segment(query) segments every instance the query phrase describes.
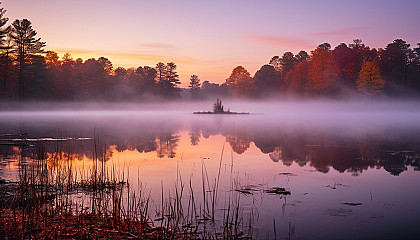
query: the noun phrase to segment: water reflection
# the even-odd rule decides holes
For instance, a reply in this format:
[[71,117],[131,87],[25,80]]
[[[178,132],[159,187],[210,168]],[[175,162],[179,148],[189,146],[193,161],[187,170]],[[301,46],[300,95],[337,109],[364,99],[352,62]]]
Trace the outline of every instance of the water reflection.
[[[327,232],[338,239],[344,234],[360,233],[359,239],[376,235],[378,227],[384,229],[384,236],[400,236],[413,227],[419,217],[417,204],[420,198],[417,184],[419,177],[420,161],[420,130],[415,117],[408,125],[392,122],[379,125],[375,123],[370,124],[342,122],[343,116],[338,117],[338,121],[314,121],[306,115],[295,121],[295,117],[284,120],[287,116],[272,118],[257,115],[243,116],[194,116],[190,114],[148,115],[144,113],[131,113],[124,115],[106,114],[74,117],[69,113],[60,118],[50,117],[54,114],[35,119],[28,117],[6,118],[0,114],[0,133],[28,133],[29,138],[62,137],[92,138],[92,140],[46,141],[41,143],[46,149],[50,165],[66,159],[73,165],[77,173],[87,176],[94,159],[105,161],[107,167],[126,177],[133,187],[138,180],[145,183],[159,209],[162,185],[165,192],[174,193],[173,185],[179,178],[198,191],[196,196],[201,196],[202,178],[212,184],[220,177],[220,209],[224,209],[225,193],[233,193],[232,189],[256,188],[251,194],[238,193],[245,206],[258,206],[258,215],[249,215],[257,219],[261,238],[268,238],[266,234],[273,231],[273,219],[275,219],[279,232],[287,233],[291,225],[296,226],[297,237],[323,239],[322,232]],[[0,140],[0,178],[6,178],[7,167],[14,170],[13,159],[21,163],[30,160],[36,151],[36,141],[30,147],[23,144],[5,145]],[[263,192],[273,187],[283,187],[291,190],[291,195],[283,198]],[[344,203],[363,203],[357,206],[342,205]],[[395,228],[382,227],[386,224]],[[330,114],[327,119],[335,119]]]
[[[273,128],[267,129],[252,126],[246,127],[223,123],[223,119],[217,119],[212,122],[204,124],[192,123],[188,130],[172,126],[159,127],[141,124],[125,128],[105,126],[95,127],[91,134],[86,134],[86,125],[72,126],[72,136],[95,137],[93,141],[72,141],[48,142],[47,146],[52,154],[63,154],[73,159],[93,158],[96,149],[105,149],[104,154],[100,159],[107,161],[111,159],[114,153],[126,151],[136,151],[140,153],[154,153],[157,158],[172,158],[176,157],[181,136],[188,137],[191,146],[199,148],[204,155],[208,150],[200,147],[200,137],[222,136],[229,145],[234,153],[245,156],[252,143],[261,151],[261,155],[265,155],[274,162],[279,162],[286,166],[290,166],[294,163],[302,167],[308,165],[323,173],[328,173],[332,167],[339,172],[351,172],[355,177],[370,168],[381,168],[393,175],[397,176],[407,170],[407,166],[413,166],[415,171],[420,169],[420,134],[416,134],[417,130],[410,129],[404,130],[400,129],[396,132],[391,129],[377,129],[373,132],[364,132],[352,135],[344,134],[336,129],[289,129]],[[30,157],[31,151],[27,151],[27,147],[20,146],[0,145],[0,153],[2,157],[15,155],[19,154],[21,158]],[[27,125],[25,131],[32,133],[38,133],[35,137],[56,136],[49,128],[31,128]],[[60,126],[66,128],[68,133],[68,125],[64,124]]]

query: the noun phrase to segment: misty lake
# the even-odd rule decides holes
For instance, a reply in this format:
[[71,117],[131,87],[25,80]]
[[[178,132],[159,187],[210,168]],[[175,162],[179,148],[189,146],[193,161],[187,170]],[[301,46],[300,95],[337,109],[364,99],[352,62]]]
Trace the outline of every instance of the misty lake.
[[[193,192],[198,211],[213,212],[217,219],[223,219],[227,205],[233,205],[238,212],[237,221],[244,226],[245,235],[258,239],[407,239],[419,237],[418,221],[420,217],[420,104],[416,102],[337,102],[228,102],[224,105],[235,111],[247,111],[250,115],[192,115],[194,111],[210,110],[212,102],[127,105],[91,106],[80,109],[69,104],[66,110],[57,110],[63,107],[26,111],[3,110],[0,114],[0,179],[17,182],[19,165],[30,165],[36,144],[42,143],[48,158],[70,162],[81,176],[94,164],[95,154],[102,151],[104,168],[112,169],[134,189],[140,189],[150,196],[149,210],[155,225],[163,224],[158,214],[164,201],[173,199],[184,188],[184,209],[188,208],[189,200]],[[75,203],[90,200],[77,196],[72,199]],[[285,191],[279,194],[272,190],[281,188]]]

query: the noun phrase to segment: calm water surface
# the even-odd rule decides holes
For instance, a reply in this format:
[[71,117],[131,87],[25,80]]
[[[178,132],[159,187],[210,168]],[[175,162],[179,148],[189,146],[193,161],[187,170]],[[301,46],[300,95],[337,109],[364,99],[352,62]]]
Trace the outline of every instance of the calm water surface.
[[[178,180],[191,184],[199,197],[202,191],[203,173],[209,183],[215,183],[219,179],[217,205],[220,212],[232,190],[245,190],[236,193],[240,202],[243,219],[251,219],[254,234],[257,238],[340,239],[409,239],[419,236],[420,203],[420,117],[418,104],[391,106],[387,104],[372,106],[345,104],[338,105],[330,104],[319,105],[313,104],[282,105],[278,104],[246,104],[232,103],[232,110],[249,111],[255,114],[244,116],[191,115],[191,111],[204,110],[193,106],[174,107],[165,105],[126,110],[40,111],[20,112],[12,111],[2,112],[0,116],[0,134],[12,134],[27,133],[28,139],[72,137],[93,139],[62,141],[43,141],[50,155],[58,153],[71,157],[73,164],[82,172],[91,166],[96,147],[105,151],[106,166],[114,168],[125,176],[134,187],[139,179],[143,184],[143,190],[149,192],[153,200],[150,204],[151,209],[160,206],[162,186],[166,194],[173,192]],[[0,146],[0,178],[16,180],[18,159],[30,161],[31,146],[4,145]],[[275,195],[264,192],[273,187],[282,187],[291,191],[291,196]]]

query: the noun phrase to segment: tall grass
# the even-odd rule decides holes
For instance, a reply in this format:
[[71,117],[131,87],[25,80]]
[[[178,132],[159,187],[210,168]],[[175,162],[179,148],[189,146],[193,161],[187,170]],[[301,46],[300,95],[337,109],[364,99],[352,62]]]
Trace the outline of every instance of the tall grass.
[[131,185],[125,169],[121,169],[106,162],[106,147],[100,148],[95,139],[94,145],[93,160],[88,171],[76,168],[72,154],[63,154],[58,145],[53,154],[48,154],[46,147],[41,141],[32,150],[31,157],[33,161],[29,164],[19,163],[19,179],[13,199],[4,202],[1,207],[2,227],[0,235],[5,238],[39,238],[51,236],[58,238],[68,236],[75,238],[83,238],[84,234],[96,234],[101,237],[104,231],[115,236],[128,236],[138,238],[173,239],[227,239],[254,238],[253,225],[253,209],[248,216],[244,218],[244,209],[241,205],[241,196],[235,189],[235,181],[233,177],[233,159],[230,173],[229,184],[230,188],[224,194],[220,194],[221,171],[224,151],[224,145],[221,153],[218,171],[214,178],[209,177],[205,162],[201,162],[201,178],[200,189],[195,189],[192,176],[186,182],[182,177],[178,167],[177,176],[173,186],[165,186],[161,182],[161,200],[159,205],[154,206],[157,218],[153,219],[151,194],[146,192],[139,177],[136,184]]

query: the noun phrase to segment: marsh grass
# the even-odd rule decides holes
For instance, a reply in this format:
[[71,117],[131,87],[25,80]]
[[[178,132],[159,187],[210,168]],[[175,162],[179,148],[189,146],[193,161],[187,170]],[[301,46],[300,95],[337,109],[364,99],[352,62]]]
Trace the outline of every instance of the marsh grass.
[[[178,167],[177,176],[173,186],[166,187],[161,183],[161,200],[159,205],[153,206],[150,193],[146,192],[138,176],[136,187],[131,186],[127,171],[106,162],[106,148],[99,148],[95,139],[94,146],[93,161],[87,170],[77,169],[71,154],[63,154],[58,143],[54,154],[48,154],[46,147],[41,141],[31,149],[31,162],[27,164],[19,163],[19,180],[16,184],[9,183],[7,188],[2,188],[1,194],[2,198],[0,208],[0,237],[6,239],[26,239],[37,238],[58,239],[79,238],[96,239],[106,238],[123,239],[236,239],[253,238],[253,210],[244,219],[244,209],[241,205],[241,197],[239,192],[234,191],[233,160],[230,175],[230,188],[225,194],[221,194],[220,185],[224,146],[221,153],[218,171],[214,178],[209,177],[205,162],[201,162],[201,189],[195,189],[192,177],[186,181],[182,177]],[[151,207],[155,207],[156,219],[152,219]]]

